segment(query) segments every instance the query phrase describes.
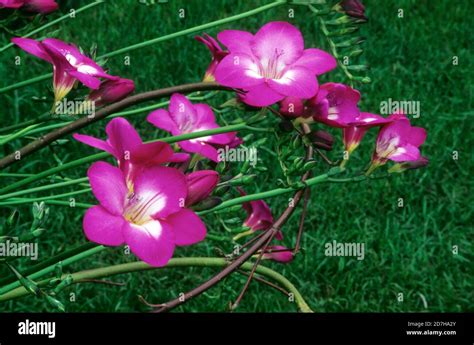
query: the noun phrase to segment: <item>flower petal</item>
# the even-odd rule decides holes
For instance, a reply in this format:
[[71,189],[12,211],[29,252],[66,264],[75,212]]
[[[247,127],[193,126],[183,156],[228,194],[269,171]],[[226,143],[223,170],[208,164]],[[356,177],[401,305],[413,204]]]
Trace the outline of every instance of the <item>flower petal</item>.
[[39,58],[47,61],[51,63],[52,63],[52,59],[51,58],[45,50],[40,42],[32,39],[16,37],[11,39],[11,41],[22,49],[31,54]]
[[271,88],[281,94],[287,96],[291,96],[308,99],[316,95],[318,88],[317,80],[306,67],[293,66],[285,71],[283,75],[280,79],[272,79],[268,80],[268,83]]
[[145,169],[135,177],[133,187],[135,195],[144,203],[149,201],[147,213],[154,219],[166,217],[171,214],[179,211],[184,205],[187,194],[187,185],[184,174],[175,168],[154,166]]
[[184,96],[178,93],[174,93],[170,98],[169,111],[170,116],[179,128],[183,124],[194,123],[196,119],[196,113],[193,104]]
[[415,161],[419,159],[421,157],[419,149],[415,146],[410,144],[406,144],[397,148],[394,153],[390,154],[387,158],[393,161],[398,162],[411,161]]
[[98,205],[90,208],[86,211],[83,222],[84,233],[89,240],[96,243],[109,246],[119,246],[124,244],[124,238],[122,232],[122,228],[125,221],[122,216],[113,215],[107,211],[104,207]]
[[159,128],[168,132],[172,132],[172,131],[176,130],[176,124],[171,118],[169,112],[163,109],[159,109],[154,111],[147,116],[147,121]]
[[170,145],[164,142],[158,142],[146,143],[135,147],[130,153],[130,159],[133,163],[140,164],[161,164],[169,161],[172,156],[174,152]]
[[107,124],[106,128],[106,132],[108,136],[108,140],[110,144],[120,156],[115,158],[120,160],[123,159],[123,156],[126,151],[131,152],[137,149],[137,147],[141,145],[142,141],[139,135],[133,126],[124,118],[119,117],[113,119]]
[[125,240],[130,247],[131,251],[139,258],[148,264],[153,266],[160,267],[165,266],[171,258],[173,254],[175,246],[174,241],[174,235],[170,225],[163,221],[154,220],[141,225],[137,225],[132,223],[125,222],[122,229]]
[[241,53],[233,53],[226,56],[218,65],[215,72],[215,79],[219,84],[231,87],[240,88],[248,88],[263,83],[264,79],[259,72],[259,63],[249,55]]
[[96,77],[88,74],[82,73],[76,70],[69,70],[67,73],[78,80],[87,87],[91,89],[95,90],[99,89],[101,83],[99,79]]
[[293,63],[294,66],[300,66],[304,67],[310,71],[314,74],[319,75],[326,73],[333,69],[337,67],[337,62],[335,58],[330,54],[320,49],[311,48],[305,50],[300,58]]
[[206,237],[206,229],[205,225],[199,217],[192,211],[188,209],[184,209],[179,212],[175,213],[170,216],[166,218],[166,222],[170,224],[172,228],[174,234],[175,240],[176,245],[181,246],[185,246],[200,242]]
[[[194,131],[199,131],[217,128],[219,127],[215,120],[214,114],[211,108],[206,104],[195,104],[194,107],[197,114],[197,124],[198,128]],[[211,143],[224,145],[232,142],[235,138],[237,132],[228,132],[230,133],[225,133],[199,138],[201,141],[205,141]]]
[[114,150],[110,145],[110,144],[103,140],[90,136],[77,133],[74,133],[73,136],[74,139],[80,142],[90,146],[107,152],[113,155],[115,155],[115,151]]
[[287,22],[270,22],[262,27],[255,35],[252,47],[253,53],[262,60],[262,65],[266,65],[266,62],[271,61],[275,56],[276,52],[281,53],[280,59],[287,65],[294,63],[303,53],[304,47],[304,41],[301,32],[294,26]]
[[421,145],[425,142],[427,134],[425,129],[420,127],[412,127],[410,131],[410,135],[407,139],[412,145],[417,146],[417,147]]
[[92,164],[87,172],[93,193],[100,203],[106,210],[115,215],[121,215],[123,210],[124,205],[127,192],[127,189],[122,171],[119,169],[105,162],[100,161]]
[[216,149],[211,145],[204,143],[206,142],[195,140],[189,140],[185,141],[182,141],[177,144],[184,150],[188,152],[197,153],[215,162],[218,162],[218,153]]
[[262,107],[266,106],[271,105],[285,98],[285,95],[278,92],[269,87],[267,83],[263,83],[253,87],[246,90],[247,92],[241,98],[243,102],[249,105],[257,107]]
[[232,53],[242,53],[252,55],[252,51],[250,46],[252,41],[254,37],[251,33],[245,31],[235,30],[224,30],[217,35],[218,40]]

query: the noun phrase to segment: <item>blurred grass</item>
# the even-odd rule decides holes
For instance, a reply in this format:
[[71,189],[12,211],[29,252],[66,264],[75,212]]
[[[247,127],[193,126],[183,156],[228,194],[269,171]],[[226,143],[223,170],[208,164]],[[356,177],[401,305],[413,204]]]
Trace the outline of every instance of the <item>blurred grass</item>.
[[[320,312],[355,311],[359,312],[378,311],[474,311],[473,246],[472,148],[473,84],[472,55],[473,3],[469,1],[364,0],[370,21],[360,31],[367,39],[363,59],[372,67],[368,74],[374,82],[360,87],[362,94],[361,109],[377,113],[381,102],[387,100],[413,100],[421,102],[421,116],[413,122],[428,129],[428,139],[421,149],[431,164],[426,168],[370,183],[319,185],[313,189],[303,236],[304,251],[289,265],[267,264],[282,273],[298,287],[313,309]],[[55,35],[62,40],[74,42],[86,50],[94,43],[98,43],[98,55],[135,43],[249,10],[271,1],[172,1],[168,4],[147,7],[130,0],[108,2],[60,24]],[[202,282],[214,272],[210,269],[190,268],[175,270],[164,270],[120,276],[112,280],[128,283],[123,287],[92,284],[76,285],[60,295],[69,311],[113,311],[148,310],[137,298],[138,293],[154,304],[170,299]],[[112,58],[106,63],[111,73],[135,80],[138,92],[200,80],[207,66],[210,54],[188,34],[183,37],[130,52],[130,66],[124,65],[123,55]],[[40,239],[40,260],[86,241],[82,233],[83,210],[52,206],[46,235]],[[223,28],[255,31],[267,21],[284,20],[293,22],[303,33],[307,47],[314,46],[329,50],[314,17],[303,7],[294,7],[295,17],[288,20],[288,6],[284,5],[245,19],[206,32],[214,36]],[[42,82],[0,96],[0,118],[4,126],[30,119],[50,109],[48,83]],[[49,64],[12,47],[1,55],[0,76],[2,86],[50,72]],[[237,274],[177,310],[182,311],[223,311],[239,292],[246,278]],[[281,312],[295,310],[295,306],[279,293],[254,281],[238,311]],[[366,259],[325,257],[323,244],[334,240],[341,242],[365,242]],[[135,260],[133,256],[124,256],[121,248],[115,248],[69,267],[66,272]],[[34,173],[57,164],[50,150],[46,149],[29,157],[25,163],[13,166],[8,172]],[[260,175],[249,191],[267,190],[275,186],[280,173],[273,156],[261,149],[258,156],[269,169],[268,173]],[[233,243],[208,240],[190,248],[179,248],[176,256],[216,255],[215,247],[231,252]],[[43,300],[28,297],[0,305],[0,311],[54,311]],[[97,151],[71,141],[64,145],[53,147],[56,155],[66,162]],[[364,166],[370,158],[375,132],[371,131],[351,159],[348,168]],[[144,120],[147,113],[129,117],[144,138],[150,139],[161,134]],[[284,227],[285,245],[292,246],[296,238],[299,210]],[[225,230],[219,220],[237,215],[205,216],[211,234],[224,234]],[[320,84],[326,81],[347,82],[339,69],[320,78]],[[286,197],[268,200],[276,216],[285,206]],[[4,146],[4,153],[9,153],[29,140],[19,139]],[[89,1],[61,1],[61,8],[64,13],[74,4],[76,8]],[[86,166],[64,173],[69,177],[85,177]],[[88,133],[103,136],[103,121],[87,129]],[[20,207],[23,224],[31,221],[29,206]],[[231,111],[218,120],[223,123],[244,115]],[[209,102],[217,107],[227,96],[220,95]],[[95,202],[91,196],[80,195],[76,201]],[[16,67],[13,60],[17,54],[22,57],[22,65]],[[16,262],[20,269],[30,265],[27,259]],[[270,135],[266,146],[273,151],[274,137]],[[76,303],[68,302],[70,292],[76,293]],[[185,20],[177,17],[180,8],[185,8]],[[459,255],[452,254],[452,245],[459,246]],[[397,293],[404,293],[404,302],[397,302]],[[453,67],[452,56],[459,56],[459,64]],[[37,102],[32,97],[47,97],[47,102]],[[459,151],[459,160],[452,160],[453,151]],[[4,33],[0,45],[6,44],[9,37]],[[2,217],[10,213],[12,208],[3,208]],[[397,16],[399,8],[404,9],[404,19]],[[337,148],[331,155],[336,159],[341,152]],[[2,186],[13,181],[2,177]],[[405,207],[397,205],[399,198],[403,198]],[[0,269],[0,277],[8,272]]]

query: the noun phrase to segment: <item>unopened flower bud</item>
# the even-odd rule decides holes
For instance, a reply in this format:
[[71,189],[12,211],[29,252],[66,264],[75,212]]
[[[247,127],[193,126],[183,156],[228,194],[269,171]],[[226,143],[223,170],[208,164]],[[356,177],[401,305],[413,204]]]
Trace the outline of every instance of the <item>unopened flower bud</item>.
[[317,148],[328,151],[332,150],[334,140],[332,135],[326,131],[318,130],[319,131],[312,132],[310,133],[310,137],[311,141]]
[[388,171],[390,173],[400,173],[405,171],[406,170],[417,169],[425,166],[428,165],[429,161],[426,157],[419,157],[421,158],[415,161],[410,161],[398,163],[392,166]]
[[99,89],[92,91],[86,100],[95,102],[95,106],[101,106],[107,104],[113,103],[119,101],[124,98],[129,94],[134,91],[135,87],[133,80],[119,78],[121,79],[114,80],[107,80],[100,85]]

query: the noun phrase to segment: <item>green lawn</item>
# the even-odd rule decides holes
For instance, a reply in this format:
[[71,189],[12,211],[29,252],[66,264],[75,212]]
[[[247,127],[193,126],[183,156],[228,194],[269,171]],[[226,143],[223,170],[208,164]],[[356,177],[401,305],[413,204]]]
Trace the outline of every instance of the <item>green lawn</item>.
[[[314,311],[321,312],[413,312],[474,311],[473,244],[473,199],[472,195],[473,99],[472,38],[474,2],[461,0],[413,1],[365,1],[369,22],[361,27],[360,34],[366,38],[362,58],[371,68],[367,73],[373,83],[357,86],[362,94],[361,109],[377,114],[381,102],[388,99],[420,101],[422,115],[412,122],[427,129],[428,137],[421,151],[431,160],[428,167],[382,180],[348,184],[321,184],[313,188],[303,235],[303,252],[290,264],[265,263],[285,276],[296,285]],[[136,43],[246,11],[272,1],[220,1],[177,0],[163,5],[145,6],[131,0],[122,0],[99,5],[57,25],[34,37],[52,36],[78,44],[86,50],[97,43],[99,55]],[[174,268],[113,277],[113,281],[127,283],[123,286],[83,284],[73,286],[58,295],[69,311],[148,311],[138,299],[139,294],[154,303],[164,302],[206,280],[216,270],[197,268]],[[113,74],[133,79],[139,92],[201,80],[209,60],[209,52],[190,34],[130,52],[130,65],[124,65],[124,54],[110,58],[106,63]],[[287,20],[298,26],[304,35],[306,46],[329,50],[315,17],[304,7],[283,5],[241,20],[205,31],[212,36],[228,28],[254,31],[268,21]],[[82,229],[83,209],[51,205],[47,231],[39,240],[40,260],[86,242]],[[51,94],[47,80],[0,95],[0,119],[3,127],[37,117],[50,109]],[[67,137],[68,142],[39,151],[3,172],[36,173],[59,164],[55,157],[65,162],[98,152]],[[0,54],[0,88],[51,71],[48,64],[13,47]],[[235,274],[223,282],[175,311],[224,311],[237,296],[246,279],[243,275]],[[226,241],[207,240],[189,248],[179,248],[174,256],[216,256],[216,247],[230,253],[234,244],[220,221],[237,217],[244,220],[244,212],[212,214],[204,216],[210,234],[226,236]],[[297,308],[277,291],[254,281],[238,310],[250,312],[294,312]],[[246,190],[253,192],[274,189],[281,174],[276,160],[271,154],[276,143],[273,134],[255,133],[253,139],[266,136],[268,151],[259,150],[260,165],[269,167]],[[121,248],[113,248],[64,269],[68,272],[136,260],[134,256],[124,256]],[[334,240],[341,242],[365,242],[366,259],[325,257],[324,244]],[[0,311],[55,311],[44,299],[28,297],[0,304]],[[369,161],[376,132],[371,130],[349,162],[348,169],[361,168]],[[128,116],[146,140],[159,137],[161,133],[145,121],[147,112]],[[283,230],[285,237],[284,244],[291,247],[295,242],[300,211],[298,209]],[[221,125],[250,115],[233,110],[217,115]],[[338,68],[320,78],[320,82],[347,82],[343,72]],[[268,200],[275,216],[286,207],[287,195]],[[31,140],[23,137],[4,145],[2,153],[8,154]],[[26,228],[31,220],[30,205],[20,205],[21,222]],[[82,131],[103,137],[105,120]],[[87,166],[65,171],[64,176],[76,178],[85,176]],[[59,1],[64,14],[74,4],[75,8],[92,1]],[[330,156],[336,160],[342,151],[339,131],[332,131],[338,138]],[[217,107],[231,96],[227,93],[212,98],[209,102]],[[27,258],[15,261],[17,269],[24,270],[31,264]],[[92,194],[80,194],[76,201],[95,203]],[[7,217],[14,207],[2,207],[0,217]],[[2,32],[0,46],[6,44],[10,36]],[[1,187],[17,179],[1,177]],[[267,121],[269,128],[277,128],[277,119]],[[14,64],[16,54],[23,58],[20,67]],[[295,18],[288,19],[289,8],[295,8]],[[0,267],[0,277],[11,273],[4,267]],[[185,8],[185,19],[178,18],[180,8]],[[76,302],[69,302],[70,292],[76,293]],[[314,172],[324,172],[325,166],[321,163]],[[404,9],[404,18],[398,18],[398,9]],[[453,160],[453,151],[458,151],[459,159]],[[398,293],[403,293],[403,302],[397,301]],[[458,57],[458,65],[453,65],[453,55]],[[399,198],[403,198],[404,207],[398,207]],[[453,246],[458,246],[459,254],[453,254]],[[61,16],[55,12],[49,19]]]

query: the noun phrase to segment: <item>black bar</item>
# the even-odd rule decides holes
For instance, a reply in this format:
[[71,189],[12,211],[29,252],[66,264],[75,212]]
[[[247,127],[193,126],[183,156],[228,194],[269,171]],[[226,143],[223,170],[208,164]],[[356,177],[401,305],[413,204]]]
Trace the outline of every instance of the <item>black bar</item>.
[[[0,318],[0,345],[21,344],[204,344],[292,344],[418,344],[474,344],[474,314],[448,313],[443,314],[421,313],[397,314],[352,313],[314,314],[255,314],[233,313],[211,314],[198,313],[192,314],[170,313],[166,314],[118,313],[39,314],[1,313]],[[36,331],[36,323],[33,327],[31,322],[55,322],[55,338],[50,338],[46,335],[19,335],[19,329]],[[413,331],[422,332],[453,332],[457,334],[427,335],[406,334]],[[43,328],[46,333],[49,329]]]

